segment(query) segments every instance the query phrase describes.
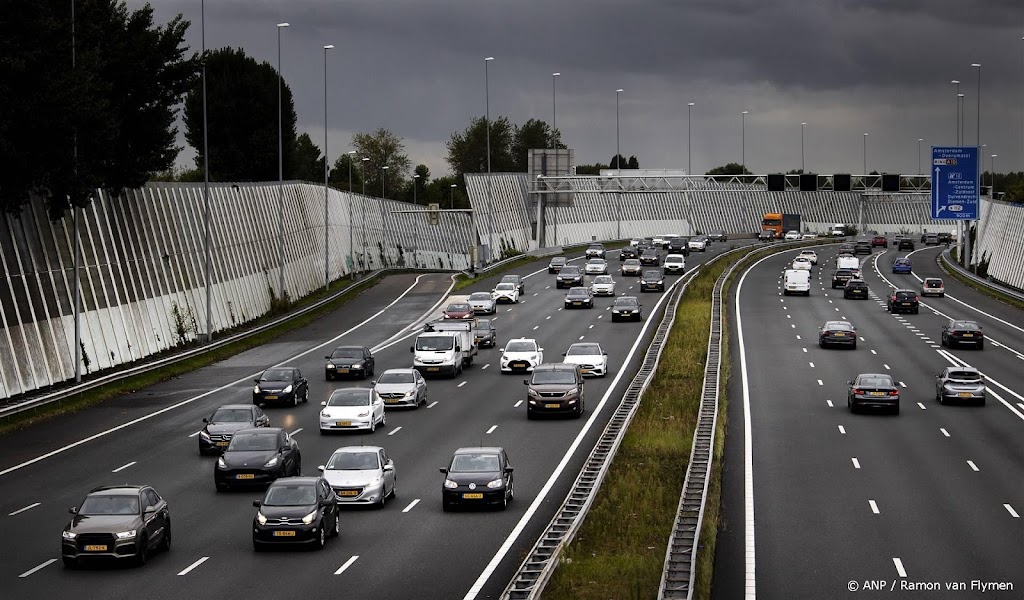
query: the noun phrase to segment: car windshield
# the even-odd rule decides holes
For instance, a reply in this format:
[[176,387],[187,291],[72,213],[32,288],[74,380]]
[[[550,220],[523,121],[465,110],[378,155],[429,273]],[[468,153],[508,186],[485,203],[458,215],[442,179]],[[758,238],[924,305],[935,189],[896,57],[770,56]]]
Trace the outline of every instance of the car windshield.
[[379,458],[377,452],[338,452],[333,455],[326,467],[327,470],[371,470],[379,468]]
[[670,257],[666,257],[665,263],[672,263],[683,262],[683,258],[682,257],[674,256],[668,256]]
[[491,299],[489,294],[485,292],[477,292],[470,295],[469,299],[472,301],[488,301]]
[[595,284],[609,284],[613,283],[612,277],[608,276],[597,276],[594,281]]
[[858,378],[857,384],[863,386],[888,387],[892,387],[892,380],[887,376],[877,375],[875,376],[862,376]]
[[232,439],[228,448],[229,451],[271,451],[277,449],[277,432],[270,432],[268,433],[262,433],[236,434]]
[[587,297],[589,294],[585,288],[574,288],[569,290],[567,294],[568,297]]
[[943,283],[941,279],[925,279],[925,285],[929,287],[942,287]]
[[576,380],[574,372],[569,370],[547,370],[543,371],[535,371],[533,375],[531,383],[543,385],[552,384],[574,384]]
[[896,265],[905,265],[910,264],[910,263],[909,259],[903,258],[899,258],[894,261]]
[[498,472],[500,462],[498,455],[488,454],[459,454],[454,457],[449,472],[469,473]]
[[495,289],[499,291],[511,291],[516,289],[516,285],[512,283],[499,283]]
[[895,293],[896,298],[900,300],[912,300],[915,298],[916,294],[913,292],[900,291]]
[[209,420],[211,423],[225,423],[248,422],[252,421],[252,412],[248,409],[229,409],[221,408],[216,411]]
[[981,381],[982,377],[980,373],[973,371],[951,371],[949,374],[949,378],[957,380],[968,381]]
[[316,504],[316,489],[314,485],[309,483],[297,484],[274,484],[268,490],[262,504],[268,506],[306,506]]
[[478,319],[475,328],[477,330],[489,330],[491,327],[491,321],[488,319]]
[[824,328],[827,330],[842,330],[851,331],[854,329],[850,323],[841,321],[833,321],[831,322],[827,322]]
[[331,356],[333,358],[353,358],[355,359],[363,357],[363,353],[361,349],[357,348],[344,348],[346,349],[339,348],[334,351]]
[[365,406],[370,404],[370,395],[366,390],[358,389],[341,389],[333,392],[327,403],[327,406]]
[[555,257],[557,258],[552,258],[549,264],[554,265],[565,264],[567,259],[563,257]]
[[614,306],[619,307],[634,307],[638,305],[638,300],[633,297],[620,297],[614,301]]
[[603,250],[603,246],[601,245],[592,245],[588,247],[588,250]]
[[450,336],[430,336],[417,338],[415,345],[415,350],[426,351],[445,351],[453,349],[454,339]]
[[414,383],[415,379],[413,373],[401,371],[394,372],[387,371],[381,375],[377,381],[380,384],[389,384]]
[[595,265],[600,265],[605,264],[605,260],[598,258],[593,258],[588,261],[588,264]]
[[661,275],[660,271],[653,270],[649,270],[644,272],[644,279],[660,279]]
[[292,381],[292,369],[270,369],[265,371],[261,377],[261,381]]
[[640,263],[638,259],[628,259],[624,262],[624,266],[630,266],[634,267],[640,265]]
[[536,347],[533,342],[521,341],[512,341],[507,344],[505,351],[508,352],[536,352]]
[[470,305],[462,303],[458,303],[456,304],[452,304],[447,307],[447,312],[469,312],[471,309]]
[[140,513],[140,508],[138,496],[134,495],[107,495],[94,495],[88,496],[79,510],[77,514],[84,515],[136,515]]
[[835,272],[835,276],[844,277],[842,276],[848,277],[852,276],[852,271],[847,269],[840,269]]
[[602,351],[598,344],[572,344],[567,351],[567,356],[582,355],[588,356],[601,355]]
[[562,269],[561,274],[566,275],[570,275],[578,273],[578,267],[569,265],[567,265]]

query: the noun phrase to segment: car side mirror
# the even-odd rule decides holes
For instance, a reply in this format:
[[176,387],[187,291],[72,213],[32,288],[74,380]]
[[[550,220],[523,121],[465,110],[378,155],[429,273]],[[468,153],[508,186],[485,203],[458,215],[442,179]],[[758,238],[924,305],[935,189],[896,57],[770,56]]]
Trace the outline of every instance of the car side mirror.
[[257,378],[258,379],[254,379],[254,383],[257,383],[258,384],[260,380]]
[[70,507],[68,510],[69,513],[73,515],[77,515],[78,514],[78,510],[77,507]]
[[528,379],[524,379],[523,382],[524,385],[529,385],[529,381]]
[[413,346],[410,346],[410,352],[414,352],[415,350]]
[[373,386],[377,385],[377,380],[373,380],[372,382],[371,380],[371,385]]
[[321,401],[321,406],[327,406],[327,402],[325,401]]
[[567,356],[567,353],[562,353],[562,356]]
[[544,350],[544,348],[539,348],[538,350],[539,352],[543,352]]
[[147,506],[144,511],[144,515],[145,514],[153,513],[157,511],[157,507],[150,505],[152,506]]
[[254,500],[252,503],[253,507],[257,507],[257,508],[261,507],[261,501],[259,500]]
[[602,356],[608,356],[608,353],[606,352],[601,353],[604,355]]
[[210,422],[208,418],[203,418],[202,421],[204,423],[209,424],[209,422]]
[[504,470],[505,473],[512,473],[514,469],[512,468],[514,467],[506,467]]
[[320,473],[321,472],[325,471],[325,466],[323,465],[318,465],[317,469]]
[[394,465],[390,463],[388,463],[383,467],[383,471],[388,472],[394,471]]
[[853,382],[851,381],[847,381],[847,385],[853,385]]
[[332,356],[328,355],[324,357],[326,359],[330,359],[331,357]]
[[448,469],[446,468],[439,468],[440,473],[445,474],[449,473],[448,472]]

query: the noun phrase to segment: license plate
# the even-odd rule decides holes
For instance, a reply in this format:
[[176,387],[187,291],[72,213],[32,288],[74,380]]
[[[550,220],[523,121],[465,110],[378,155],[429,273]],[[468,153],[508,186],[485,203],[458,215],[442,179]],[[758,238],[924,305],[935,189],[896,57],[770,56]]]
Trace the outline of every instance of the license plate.
[[349,421],[339,421],[335,423],[337,424],[335,425],[342,427],[351,426],[351,422]]
[[344,497],[351,497],[358,496],[359,492],[356,490],[343,490],[339,492],[338,491],[338,495]]
[[973,334],[967,333],[961,335],[966,338],[973,337]]
[[291,530],[283,530],[279,531],[274,531],[273,534],[274,537],[294,537],[296,534],[296,532]]
[[586,374],[591,373],[591,370],[589,369],[581,369],[581,374]]
[[844,333],[834,333],[836,334],[832,334],[836,337],[844,337],[847,335]]
[[887,394],[884,392],[870,392],[870,395],[873,396],[884,396]]
[[574,306],[578,306],[582,305],[582,302],[576,301],[574,301],[573,304]]
[[255,475],[250,473],[246,473],[248,474],[238,474],[236,475],[236,479],[241,480],[250,480],[255,478]]
[[462,497],[465,499],[481,499],[483,498],[483,494],[481,493],[464,493]]
[[958,395],[958,396],[963,397],[971,397],[972,395],[972,393],[968,392],[960,392]]
[[220,441],[215,443],[215,445],[219,447],[224,447],[228,446],[230,442],[226,441]]
[[521,368],[526,368],[528,367],[528,363],[522,362],[518,362],[513,365],[514,367]]
[[545,404],[545,408],[549,408],[554,409],[560,408],[560,404],[554,403],[547,403],[549,404]]
[[427,367],[426,371],[439,371],[439,367]]
[[385,404],[397,404],[402,400],[398,399],[386,399],[385,402]]
[[350,369],[348,368],[340,368],[339,367],[338,372],[342,374],[346,374],[349,373]]
[[107,551],[108,547],[107,545],[87,545],[84,547],[85,551],[94,552],[103,552]]
[[912,306],[912,304],[908,302],[904,302],[900,304],[903,306]]
[[276,395],[268,395],[264,396],[265,401],[266,400],[274,400],[278,399],[278,396]]

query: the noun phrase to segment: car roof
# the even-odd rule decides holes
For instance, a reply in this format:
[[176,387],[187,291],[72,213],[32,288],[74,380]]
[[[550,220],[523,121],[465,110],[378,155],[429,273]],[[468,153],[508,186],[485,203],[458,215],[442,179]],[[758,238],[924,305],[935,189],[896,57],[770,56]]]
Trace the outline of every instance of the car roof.
[[455,450],[453,454],[457,455],[462,454],[500,454],[504,452],[503,447],[484,447],[462,447]]
[[503,275],[503,280],[510,279],[516,279],[518,280],[521,276],[517,274],[505,274],[507,275]]
[[508,341],[527,341],[536,343],[536,339],[532,338],[519,337],[517,338],[513,338]]
[[570,363],[543,363],[534,368],[534,373],[538,370],[545,371],[554,371],[575,370],[578,365]]
[[401,373],[406,374],[415,372],[416,370],[412,368],[391,368],[386,370],[381,373],[382,375],[388,373]]
[[254,405],[250,404],[228,404],[219,406],[214,410],[229,409],[252,409]]
[[317,476],[293,476],[280,478],[273,481],[269,486],[286,485],[293,485],[297,484],[302,485],[313,485],[321,478]]
[[334,349],[337,350],[352,350],[350,349],[362,350],[366,348],[365,346],[351,345],[344,345],[342,346],[338,346]]
[[340,447],[335,450],[332,454],[345,453],[357,453],[369,451],[378,451],[384,449],[379,446],[372,446],[368,445],[364,446],[360,446],[350,446]]
[[684,256],[679,254],[668,254],[665,258],[666,262],[669,259],[678,259],[685,260]]
[[151,486],[145,485],[129,485],[114,486],[100,486],[92,489],[88,494],[91,495],[123,495],[129,493],[137,493],[143,489]]

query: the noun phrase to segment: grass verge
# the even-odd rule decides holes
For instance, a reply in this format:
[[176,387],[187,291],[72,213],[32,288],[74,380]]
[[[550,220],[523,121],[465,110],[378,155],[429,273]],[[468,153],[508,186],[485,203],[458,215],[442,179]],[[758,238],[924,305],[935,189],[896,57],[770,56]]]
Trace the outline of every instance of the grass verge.
[[[120,395],[129,393],[182,375],[260,345],[267,343],[284,334],[304,326],[347,303],[379,282],[377,278],[308,313],[255,335],[224,346],[198,356],[151,371],[108,384],[38,408],[13,415],[0,422],[0,436],[51,418],[72,413]],[[319,301],[332,292],[320,290],[297,301],[292,308],[297,309]],[[335,292],[338,285],[345,286],[353,282],[348,277],[332,283]],[[263,316],[246,326],[253,327],[270,320],[271,316]]]
[[980,285],[968,278],[964,276],[953,268],[948,266],[940,260],[940,267],[951,277],[979,292],[1001,302],[1005,303],[1019,309],[1024,309],[1024,303],[1017,299]]
[[537,257],[525,255],[498,268],[483,274],[479,274],[475,277],[469,277],[464,274],[459,274],[456,278],[456,282],[452,291],[456,292],[472,285],[482,279],[503,273],[541,259]]

